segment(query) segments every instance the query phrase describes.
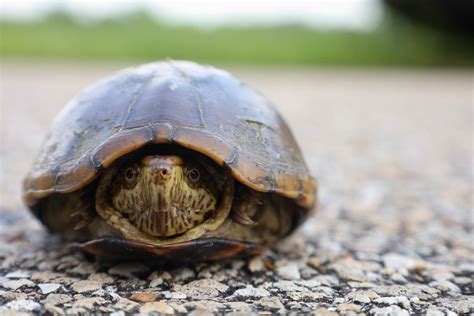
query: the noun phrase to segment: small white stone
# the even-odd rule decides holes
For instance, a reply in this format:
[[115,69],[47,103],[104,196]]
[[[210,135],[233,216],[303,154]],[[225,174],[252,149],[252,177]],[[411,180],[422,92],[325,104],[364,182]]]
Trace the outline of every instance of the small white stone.
[[19,280],[15,280],[7,281],[2,284],[3,286],[3,287],[14,290],[18,289],[22,287],[34,287],[35,285],[35,283],[29,280],[25,279],[17,279]]
[[379,304],[390,305],[397,305],[401,306],[406,309],[408,309],[409,308],[411,304],[407,297],[403,296],[397,296],[393,297],[384,297],[376,299],[373,301]]
[[395,274],[391,275],[391,280],[399,284],[406,284],[407,282],[406,278],[402,275],[399,273],[393,273]]
[[129,300],[125,298],[120,298],[113,306],[113,308],[120,310],[124,310],[125,312],[130,313],[139,307],[140,305],[139,303]]
[[301,278],[298,267],[295,263],[291,262],[284,265],[280,266],[277,267],[277,274],[284,279],[293,280],[298,280]]
[[261,306],[265,308],[278,310],[284,308],[284,306],[281,302],[278,297],[274,296],[276,297],[264,297],[262,298],[258,301],[256,303]]
[[442,291],[450,291],[454,292],[459,293],[461,292],[460,288],[455,284],[449,281],[442,281],[438,282],[436,281],[430,283],[430,286],[433,286]]
[[174,278],[173,277],[168,271],[164,271],[166,272],[163,272],[161,276],[164,281],[170,281]]
[[73,303],[73,308],[86,308],[90,310],[95,309],[93,308],[97,305],[102,305],[106,303],[106,300],[100,297],[88,297],[80,299]]
[[42,303],[50,305],[62,305],[62,304],[70,302],[72,299],[71,297],[65,294],[49,294],[46,298],[46,299],[42,301]]
[[249,270],[252,272],[262,271],[265,270],[265,266],[263,260],[259,257],[258,256],[253,258],[249,261],[248,266]]
[[187,314],[188,312],[187,308],[180,303],[176,302],[167,302],[168,305],[174,309],[177,314]]
[[349,299],[351,298],[353,302],[364,303],[370,303],[372,300],[380,298],[378,294],[372,291],[356,291],[350,293],[345,297]]
[[361,306],[351,303],[342,303],[337,306],[337,311],[341,312],[342,313],[354,312],[355,313],[360,312],[361,308]]
[[245,261],[243,260],[233,260],[231,263],[233,271],[234,270],[241,270],[245,265]]
[[45,304],[44,306],[45,310],[49,312],[50,314],[55,315],[64,315],[65,313],[63,309],[54,305],[49,304]]
[[150,282],[149,286],[152,287],[156,287],[162,284],[163,284],[163,279],[160,277],[158,277],[154,279]]
[[25,271],[18,270],[13,272],[8,273],[5,277],[11,279],[16,279],[29,278],[31,276],[29,272]]
[[201,300],[206,299],[213,299],[217,297],[222,293],[227,291],[229,287],[226,285],[212,279],[199,279],[201,280],[196,280],[184,285],[175,284],[173,288],[176,291],[184,293],[188,297]]
[[419,264],[420,264],[421,261],[419,260],[395,253],[389,253],[383,256],[383,262],[385,267],[388,268],[392,268],[396,270],[399,270],[404,269],[408,270],[414,267]]
[[441,311],[438,309],[434,307],[431,307],[427,310],[426,315],[427,316],[444,316],[445,314]]
[[280,289],[282,291],[287,292],[300,291],[304,291],[304,288],[294,283],[296,282],[286,281],[280,281],[273,283],[273,287]]
[[250,285],[249,285],[245,288],[236,290],[233,294],[232,296],[253,297],[266,297],[270,296],[270,293],[266,290],[262,288],[256,288]]
[[173,275],[173,280],[178,282],[180,281],[184,281],[195,278],[195,274],[194,271],[186,267],[182,268],[181,268],[171,271],[172,277]]
[[32,312],[39,311],[41,308],[41,304],[38,303],[31,300],[17,300],[9,302],[5,306],[8,308],[13,309],[19,311],[23,311]]
[[91,274],[87,279],[92,281],[96,281],[101,283],[104,284],[112,284],[116,281],[115,280],[113,277],[106,273],[93,273],[95,274]]
[[370,310],[370,314],[376,316],[407,316],[409,315],[408,311],[402,309],[398,306],[394,305],[395,306],[391,306],[382,308],[375,307]]
[[52,283],[44,283],[42,284],[38,284],[38,286],[42,292],[44,294],[48,294],[54,292],[60,288],[61,286],[60,284]]
[[108,294],[112,297],[112,301],[116,302],[117,301],[121,299],[122,297],[118,294],[114,291],[116,290],[111,290],[108,288],[106,289]]
[[102,286],[100,282],[87,280],[81,280],[83,281],[78,281],[73,283],[71,287],[75,291],[79,293],[90,292],[99,290]]
[[252,310],[251,306],[247,303],[243,302],[238,302],[228,302],[227,304],[228,308],[229,308],[233,311],[248,312]]
[[170,298],[173,299],[183,299],[187,298],[187,295],[181,292],[177,291],[175,292],[171,292],[171,294]]
[[146,303],[140,307],[140,313],[146,313],[144,314],[150,313],[157,312],[161,314],[174,314],[174,312],[173,308],[169,306],[169,305],[162,301],[158,302],[152,302]]
[[473,279],[469,277],[455,277],[453,280],[454,283],[462,285],[467,285],[473,282]]
[[223,304],[215,301],[209,300],[198,300],[196,301],[192,301],[184,303],[185,308],[193,309],[193,310],[189,315],[200,316],[215,315],[212,313],[216,313],[220,310],[218,309],[223,309],[226,307]]

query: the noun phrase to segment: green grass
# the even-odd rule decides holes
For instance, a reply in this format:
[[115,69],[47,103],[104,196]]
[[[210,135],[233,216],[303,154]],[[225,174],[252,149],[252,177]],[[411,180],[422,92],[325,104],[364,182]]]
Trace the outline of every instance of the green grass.
[[204,62],[262,64],[360,65],[420,65],[424,66],[447,65],[474,65],[474,46],[461,39],[407,24],[387,23],[373,32],[356,32],[342,31],[320,32],[295,25],[275,27],[223,28],[211,31],[207,31],[185,26],[173,26],[157,23],[144,14],[136,14],[120,19],[103,21],[95,24],[86,25],[80,24],[63,15],[55,14],[38,23],[23,24],[16,22],[0,21],[0,54],[4,57],[41,57],[45,58],[111,60],[121,59],[154,60],[166,58],[187,59]]

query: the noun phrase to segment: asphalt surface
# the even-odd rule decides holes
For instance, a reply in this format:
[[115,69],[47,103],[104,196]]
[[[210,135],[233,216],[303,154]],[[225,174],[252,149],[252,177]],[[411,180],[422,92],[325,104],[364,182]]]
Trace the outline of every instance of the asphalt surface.
[[49,235],[20,203],[21,183],[55,115],[69,99],[89,84],[123,66],[114,64],[52,63],[5,61],[1,64],[0,233],[0,313],[19,312],[77,313],[127,311],[131,312],[202,313],[239,311],[267,312],[290,311],[328,313],[363,313],[380,315],[428,312],[436,315],[473,312],[474,222],[472,193],[473,175],[473,134],[474,72],[465,70],[353,69],[313,69],[240,67],[228,69],[271,99],[286,118],[302,148],[310,168],[320,183],[320,209],[295,235],[253,260],[238,260],[209,264],[195,264],[169,268],[157,268],[137,263],[97,262],[69,250],[55,237]]

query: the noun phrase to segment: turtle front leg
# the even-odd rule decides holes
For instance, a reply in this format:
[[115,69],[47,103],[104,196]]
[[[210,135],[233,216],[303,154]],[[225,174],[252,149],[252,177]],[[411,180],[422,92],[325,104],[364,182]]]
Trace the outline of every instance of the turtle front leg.
[[84,208],[80,208],[76,211],[74,212],[69,216],[74,217],[78,217],[78,219],[76,225],[72,228],[75,230],[79,230],[86,227],[90,224],[91,224],[95,217],[96,216],[92,215],[89,209]]
[[232,209],[232,219],[236,222],[243,225],[248,226],[258,226],[258,219],[255,218],[258,216],[259,211],[264,203],[264,196],[260,193],[255,191],[239,185],[236,191],[235,202]]
[[72,208],[73,212],[70,215],[71,218],[75,218],[74,223],[75,221],[75,225],[72,229],[76,231],[84,228],[91,224],[96,217],[96,215],[94,211],[95,207],[94,202],[94,191],[92,187],[88,189],[83,189],[77,192],[75,196],[77,203],[74,208]]

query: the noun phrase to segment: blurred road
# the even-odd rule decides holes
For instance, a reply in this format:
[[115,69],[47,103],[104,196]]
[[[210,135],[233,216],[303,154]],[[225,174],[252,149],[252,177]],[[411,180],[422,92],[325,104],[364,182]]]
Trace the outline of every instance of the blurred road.
[[[310,168],[320,183],[321,206],[318,215],[304,226],[302,232],[291,240],[309,240],[313,246],[302,258],[349,254],[357,260],[372,260],[392,269],[384,274],[376,270],[377,278],[364,280],[376,284],[405,284],[414,279],[386,261],[386,253],[410,260],[421,260],[429,265],[427,284],[438,291],[431,301],[455,311],[453,305],[470,293],[455,278],[472,272],[473,248],[471,244],[474,218],[472,214],[474,74],[470,71],[454,70],[382,70],[277,68],[242,67],[228,69],[271,99],[286,118],[302,148]],[[112,64],[23,63],[10,61],[1,63],[1,138],[0,161],[1,165],[0,218],[3,212],[23,212],[19,197],[21,179],[26,173],[33,158],[55,115],[72,96],[97,79],[124,66]],[[432,266],[451,275],[444,280],[437,279]],[[344,279],[338,265],[331,270],[342,283]],[[404,281],[392,281],[397,272]],[[444,285],[447,289],[436,287],[444,281]],[[412,303],[410,311],[419,310]]]

